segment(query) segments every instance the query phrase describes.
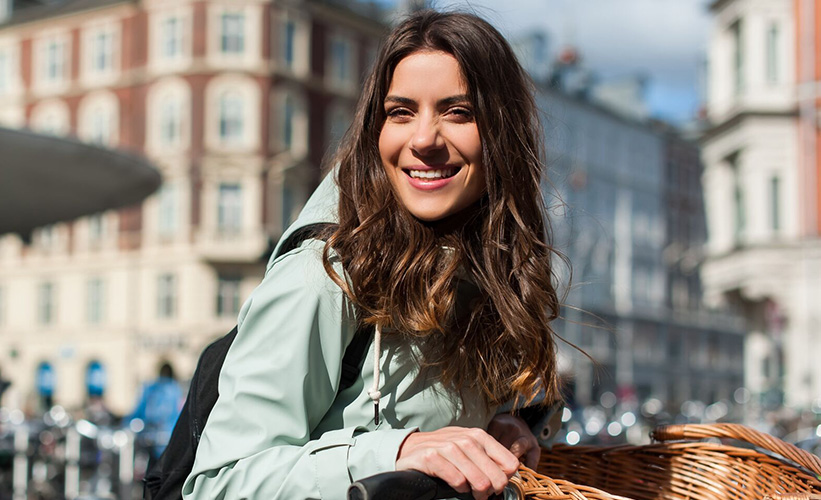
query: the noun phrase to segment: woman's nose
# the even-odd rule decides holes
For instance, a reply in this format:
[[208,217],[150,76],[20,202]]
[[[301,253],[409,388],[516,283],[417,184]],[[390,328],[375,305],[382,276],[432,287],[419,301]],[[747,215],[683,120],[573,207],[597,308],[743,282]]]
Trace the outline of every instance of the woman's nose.
[[432,151],[436,151],[444,146],[444,142],[439,129],[439,125],[434,118],[424,118],[417,121],[417,125],[413,133],[410,144],[411,149],[420,154],[426,154]]

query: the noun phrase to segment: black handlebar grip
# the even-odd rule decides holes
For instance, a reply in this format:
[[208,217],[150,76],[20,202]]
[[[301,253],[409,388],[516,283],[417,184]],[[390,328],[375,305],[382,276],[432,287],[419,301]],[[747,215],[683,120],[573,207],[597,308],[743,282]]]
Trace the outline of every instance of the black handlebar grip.
[[440,479],[431,477],[421,472],[412,470],[406,470],[379,474],[365,478],[352,484],[348,490],[348,500],[429,500],[453,498],[461,500],[472,500],[473,496],[469,493],[458,493]]

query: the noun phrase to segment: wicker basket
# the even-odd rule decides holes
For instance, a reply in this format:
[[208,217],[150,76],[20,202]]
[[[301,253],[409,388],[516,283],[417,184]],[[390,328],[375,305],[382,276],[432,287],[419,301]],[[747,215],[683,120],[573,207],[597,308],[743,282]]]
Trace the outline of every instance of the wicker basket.
[[[658,443],[641,446],[621,446],[607,447],[558,445],[543,451],[537,472],[523,467],[520,472],[522,477],[518,485],[528,499],[625,500],[764,500],[768,498],[784,500],[821,500],[821,459],[771,436],[738,424],[715,424],[711,425],[676,425],[657,428],[651,435]],[[748,447],[731,446],[722,442],[727,439],[746,442]]]

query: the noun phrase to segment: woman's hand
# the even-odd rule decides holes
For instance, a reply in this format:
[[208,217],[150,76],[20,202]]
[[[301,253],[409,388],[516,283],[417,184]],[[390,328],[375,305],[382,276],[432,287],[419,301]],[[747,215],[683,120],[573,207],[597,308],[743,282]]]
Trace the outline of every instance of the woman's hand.
[[396,470],[417,470],[443,480],[460,493],[472,492],[475,499],[484,500],[493,494],[501,493],[511,477],[517,470],[519,461],[515,455],[485,431],[477,428],[447,427],[431,432],[416,432],[409,435],[400,448],[396,464]]
[[495,416],[491,421],[488,427],[488,434],[494,438],[529,468],[535,469],[539,461],[541,450],[537,440],[524,420],[519,417],[502,413]]

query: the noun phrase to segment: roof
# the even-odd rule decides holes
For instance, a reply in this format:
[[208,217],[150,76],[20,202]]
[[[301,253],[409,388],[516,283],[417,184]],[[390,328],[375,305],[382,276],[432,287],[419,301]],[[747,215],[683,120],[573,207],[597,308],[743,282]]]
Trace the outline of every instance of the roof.
[[135,3],[137,0],[58,0],[46,1],[42,0],[38,1],[34,0],[20,0],[16,1],[10,17],[4,22],[0,24],[0,28],[8,26],[26,23],[79,12],[124,3]]

